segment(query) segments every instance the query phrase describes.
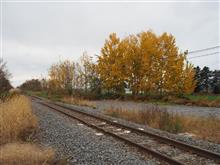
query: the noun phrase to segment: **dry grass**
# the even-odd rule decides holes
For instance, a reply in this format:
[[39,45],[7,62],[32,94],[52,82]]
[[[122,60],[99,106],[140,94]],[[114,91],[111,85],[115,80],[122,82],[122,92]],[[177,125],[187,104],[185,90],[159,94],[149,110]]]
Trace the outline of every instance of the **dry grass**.
[[9,143],[11,144],[5,144],[0,147],[0,164],[9,165],[16,165],[14,164],[23,165],[43,165],[52,164],[55,156],[54,151],[51,149],[47,149],[31,144]]
[[213,142],[220,143],[220,119],[214,116],[204,117],[196,117],[190,116],[192,117],[183,117],[183,121],[184,125],[186,131],[194,134],[198,137],[202,139],[207,140]]
[[168,100],[169,102],[177,104],[189,105],[189,106],[193,105],[198,106],[213,107],[220,107],[220,100],[215,99],[217,100],[200,99],[196,100],[191,100],[180,98],[172,98]]
[[38,123],[36,116],[32,112],[31,108],[31,104],[28,98],[24,96],[20,96],[18,92],[13,96],[9,97],[7,101],[0,103],[0,164],[9,165],[16,165],[14,164],[22,165],[26,165],[53,164],[54,157],[55,153],[52,149],[46,149],[38,146],[34,144],[22,143],[22,141],[28,141],[35,131],[37,129]]
[[215,107],[220,107],[220,101],[218,100],[210,100],[212,101],[208,100],[200,100],[196,101],[192,101],[190,102],[194,105],[200,106]]
[[196,137],[204,139],[210,141],[220,143],[220,119],[211,116],[206,118],[189,116],[181,116],[177,114],[173,113],[169,113],[165,110],[161,110],[156,105],[151,108],[143,111],[137,110],[114,109],[110,109],[106,110],[106,114],[111,116],[121,118],[141,124],[145,124],[151,127],[167,131],[172,133],[176,133],[187,132],[196,135]]
[[37,118],[32,114],[30,101],[24,96],[16,96],[7,101],[0,104],[0,144],[4,144],[10,142],[17,141],[15,140],[20,140],[27,137],[37,126],[38,125]]
[[65,97],[61,100],[66,103],[73,104],[81,106],[87,106],[92,108],[96,108],[96,103],[93,102],[88,100],[78,98],[70,97]]

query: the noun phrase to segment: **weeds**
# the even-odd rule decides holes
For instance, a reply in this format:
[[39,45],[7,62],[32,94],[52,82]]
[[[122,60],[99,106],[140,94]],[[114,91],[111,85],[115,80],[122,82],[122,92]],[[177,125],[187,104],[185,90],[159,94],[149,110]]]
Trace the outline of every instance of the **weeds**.
[[96,108],[96,103],[88,100],[78,98],[70,97],[65,97],[60,101],[64,101],[63,102],[77,105],[82,106],[87,106],[92,108]]
[[137,110],[115,109],[109,109],[105,111],[106,114],[111,116],[120,118],[138,123],[147,125],[151,127],[167,131],[168,132],[175,133],[188,132],[196,135],[196,137],[206,140],[214,142],[220,143],[220,119],[213,116],[207,117],[182,116],[176,113],[171,113],[164,109],[160,109],[156,106],[152,106],[151,108],[144,110]]

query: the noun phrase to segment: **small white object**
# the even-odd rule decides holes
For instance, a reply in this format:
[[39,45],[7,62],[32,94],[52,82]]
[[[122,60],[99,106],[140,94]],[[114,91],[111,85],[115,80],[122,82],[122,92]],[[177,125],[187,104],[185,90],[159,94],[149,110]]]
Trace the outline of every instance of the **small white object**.
[[186,132],[184,133],[179,133],[178,135],[184,136],[187,137],[196,137],[196,135],[191,133]]
[[113,122],[117,123],[119,121],[115,120]]
[[130,133],[132,131],[125,130],[124,133]]
[[100,136],[104,135],[101,133],[95,133],[95,135]]
[[76,125],[82,126],[84,124],[79,123]]
[[115,130],[120,131],[122,130],[119,128]]
[[143,131],[145,129],[141,128],[138,128],[138,129]]

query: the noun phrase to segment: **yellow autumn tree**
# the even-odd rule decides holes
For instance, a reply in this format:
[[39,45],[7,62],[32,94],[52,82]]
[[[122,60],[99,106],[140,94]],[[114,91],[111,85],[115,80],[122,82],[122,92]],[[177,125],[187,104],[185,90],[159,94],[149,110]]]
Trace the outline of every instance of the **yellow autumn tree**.
[[[158,37],[158,41],[159,45],[158,50],[159,59],[158,62],[159,66],[157,74],[158,78],[158,80],[157,84],[159,84],[157,87],[157,91],[161,94],[168,93],[175,94],[188,93],[193,91],[194,87],[194,77],[193,66],[188,64],[186,60],[186,54],[180,52],[176,44],[175,38],[171,34],[165,33],[162,34],[162,35]],[[189,73],[192,74],[187,77],[185,75]]]
[[146,94],[147,93],[151,93],[155,91],[156,89],[157,81],[159,76],[160,76],[158,71],[160,68],[158,61],[159,61],[160,57],[160,55],[158,51],[159,44],[157,36],[151,31],[147,31],[145,32],[141,32],[141,33],[137,35],[140,44],[140,48],[139,48],[142,55],[142,59],[141,60],[143,64],[141,69],[144,74],[144,76],[142,80],[140,85],[141,89],[142,92]]
[[123,93],[125,89],[125,79],[126,79],[124,62],[123,57],[123,51],[120,51],[120,39],[115,35],[117,34],[114,33],[110,34],[109,39],[106,40],[104,46],[101,50],[101,54],[98,58],[98,65],[97,70],[103,83],[102,84],[104,89],[111,90],[118,93]]
[[70,94],[72,91],[72,86],[74,75],[75,64],[72,62],[68,60],[62,62],[60,61],[59,63],[55,64],[52,65],[49,70],[49,87],[52,88],[56,90],[65,90],[69,92]]
[[196,86],[196,81],[194,80],[195,78],[195,71],[193,65],[187,62],[184,68],[183,75],[182,73],[181,81],[183,85],[182,86],[181,91],[179,91],[179,93],[190,94],[193,92]]
[[139,41],[137,36],[135,35],[131,35],[120,42],[119,51],[123,56],[123,60],[122,62],[124,67],[123,70],[124,80],[127,85],[127,89],[128,87],[132,92],[133,95],[137,95],[141,90],[141,82],[142,82],[145,75],[145,69],[144,62],[143,58],[144,58],[143,54],[141,51]]
[[186,54],[180,52],[176,44],[175,38],[171,34],[165,33],[158,36],[152,31],[148,31],[135,35],[131,35],[121,40],[117,37],[115,33],[111,34],[101,50],[101,54],[99,57],[97,66],[100,77],[105,88],[115,91],[123,91],[127,87],[135,95],[142,93],[154,93],[162,95],[165,94],[175,94],[188,93],[192,92],[195,86],[193,65],[186,63]]

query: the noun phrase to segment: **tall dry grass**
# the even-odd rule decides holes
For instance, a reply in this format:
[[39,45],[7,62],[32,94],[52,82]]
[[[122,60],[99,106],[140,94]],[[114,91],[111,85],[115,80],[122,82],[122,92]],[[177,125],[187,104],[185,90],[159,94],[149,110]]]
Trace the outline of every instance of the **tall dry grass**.
[[27,137],[31,132],[37,128],[38,123],[37,118],[33,114],[31,110],[31,105],[29,99],[24,96],[15,96],[9,100],[0,104],[0,144],[2,144],[15,141],[20,140]]
[[71,97],[66,97],[68,96],[64,97],[61,101],[65,102],[66,103],[77,105],[81,106],[85,106],[93,108],[96,108],[96,103],[91,101],[79,98]]
[[111,116],[120,118],[141,124],[144,124],[149,126],[155,128],[167,131],[173,133],[179,133],[186,132],[194,134],[197,138],[199,138],[210,141],[218,143],[220,143],[220,119],[213,116],[207,117],[182,116],[178,114],[174,113],[170,113],[163,109],[160,109],[156,106],[154,106],[149,109],[143,110],[142,111],[138,110],[115,109],[109,109],[105,111],[106,114]]
[[46,149],[33,144],[28,144],[12,143],[8,143],[10,144],[5,144],[0,147],[0,164],[5,165],[29,165],[46,165],[53,164],[54,156],[54,151],[51,149]]
[[190,117],[183,117],[183,121],[184,125],[186,131],[194,134],[198,137],[202,139],[207,140],[213,142],[219,143],[220,145],[220,119],[214,116],[202,117],[188,116]]
[[36,117],[32,112],[30,100],[27,97],[16,94],[11,97],[6,101],[0,104],[0,164],[9,165],[13,165],[17,164],[22,165],[26,165],[53,164],[54,159],[55,155],[53,150],[40,147],[34,144],[30,143],[26,143],[29,138],[34,132],[37,128],[38,124],[38,121]]

